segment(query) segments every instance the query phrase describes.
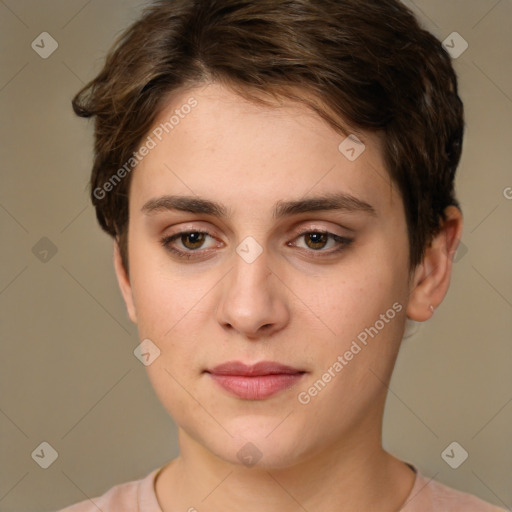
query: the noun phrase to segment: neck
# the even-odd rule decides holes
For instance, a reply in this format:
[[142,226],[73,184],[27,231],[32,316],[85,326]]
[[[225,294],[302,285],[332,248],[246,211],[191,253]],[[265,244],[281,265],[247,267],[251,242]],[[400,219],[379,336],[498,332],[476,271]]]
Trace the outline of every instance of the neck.
[[358,510],[378,510],[382,512],[397,512],[406,500],[414,484],[415,476],[409,467],[382,449],[380,435],[369,436],[364,430],[349,442],[340,442],[314,454],[288,467],[273,468],[247,467],[230,463],[214,455],[180,429],[179,433],[180,455],[164,468],[157,480],[156,487],[157,497],[163,512],[172,512],[180,510],[217,511],[253,510],[256,503],[258,510],[274,509],[286,512],[317,510],[343,512]]

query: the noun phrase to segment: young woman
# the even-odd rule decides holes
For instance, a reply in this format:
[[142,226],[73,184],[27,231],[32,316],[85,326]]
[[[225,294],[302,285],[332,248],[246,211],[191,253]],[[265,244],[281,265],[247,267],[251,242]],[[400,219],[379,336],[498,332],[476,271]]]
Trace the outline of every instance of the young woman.
[[117,485],[102,496],[70,507],[67,511],[290,511],[469,512],[499,511],[497,507],[429,479],[382,448],[381,431],[386,393],[408,318],[419,323],[430,318],[448,291],[453,256],[462,232],[462,216],[454,192],[454,177],[461,153],[464,126],[463,109],[450,59],[435,36],[421,29],[411,12],[396,0],[258,0],[178,0],[154,2],[117,42],[99,75],[78,94],[72,103],[78,116],[95,117],[95,156],[90,193],[102,228],[114,237],[115,270],[130,318],[138,325],[142,356],[155,392],[178,426],[180,455],[141,480]]

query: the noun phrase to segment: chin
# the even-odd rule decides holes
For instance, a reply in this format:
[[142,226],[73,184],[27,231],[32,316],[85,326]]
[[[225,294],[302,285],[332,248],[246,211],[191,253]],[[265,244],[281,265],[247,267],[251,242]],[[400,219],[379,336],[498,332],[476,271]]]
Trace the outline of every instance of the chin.
[[[308,447],[307,442],[301,434],[297,431],[292,432],[288,429],[283,428],[272,431],[277,426],[274,420],[270,429],[266,428],[260,430],[248,425],[243,434],[238,430],[235,436],[227,442],[219,442],[218,439],[202,444],[216,456],[224,461],[242,468],[266,470],[276,470],[288,468],[307,458],[307,453],[313,451],[314,447]],[[228,428],[232,433],[236,432]]]

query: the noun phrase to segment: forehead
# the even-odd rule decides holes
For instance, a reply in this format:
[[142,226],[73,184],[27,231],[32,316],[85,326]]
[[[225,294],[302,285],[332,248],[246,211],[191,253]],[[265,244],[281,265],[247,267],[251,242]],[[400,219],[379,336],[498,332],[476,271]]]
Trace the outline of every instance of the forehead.
[[307,105],[287,100],[276,102],[271,106],[256,104],[241,97],[234,92],[218,84],[210,84],[176,94],[160,113],[147,135],[154,141],[153,147],[138,165],[132,178],[131,199],[139,207],[148,200],[164,193],[171,194],[196,195],[232,205],[231,211],[236,212],[240,205],[252,204],[266,210],[280,200],[336,192],[344,192],[373,205],[377,211],[384,211],[395,206],[397,193],[384,166],[381,138],[375,134],[358,132],[357,136],[364,145],[353,143],[352,139],[336,131]]

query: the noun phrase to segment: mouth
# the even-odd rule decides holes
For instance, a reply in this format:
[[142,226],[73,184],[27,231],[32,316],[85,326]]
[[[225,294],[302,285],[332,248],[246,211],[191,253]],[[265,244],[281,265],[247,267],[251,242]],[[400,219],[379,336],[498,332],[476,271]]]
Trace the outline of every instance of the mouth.
[[218,385],[231,394],[243,399],[250,400],[262,400],[267,398],[292,387],[298,383],[306,372],[302,370],[278,363],[269,361],[263,361],[250,366],[238,361],[230,361],[205,371]]

